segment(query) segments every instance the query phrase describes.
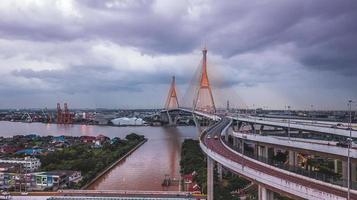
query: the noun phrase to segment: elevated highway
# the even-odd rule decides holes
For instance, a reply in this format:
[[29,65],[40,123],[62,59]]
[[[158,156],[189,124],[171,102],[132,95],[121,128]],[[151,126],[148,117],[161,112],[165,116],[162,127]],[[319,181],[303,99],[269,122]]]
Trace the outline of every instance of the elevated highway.
[[176,112],[176,111],[180,112],[184,112],[197,115],[198,116],[202,117],[216,121],[221,119],[220,117],[214,114],[207,113],[195,110],[194,110],[187,108],[177,108],[173,109],[163,110],[161,112],[165,113],[170,112],[168,113],[172,112]]
[[[313,132],[328,134],[341,136],[345,137],[349,137],[350,133],[350,131],[346,128],[341,128],[336,125],[332,124],[330,123],[332,122],[324,123],[313,123],[305,121],[299,120],[300,121],[281,119],[271,119],[255,117],[245,116],[240,116],[236,117],[228,117],[234,120],[239,120],[237,121],[242,122],[267,126],[278,127],[288,129],[288,128],[297,130]],[[352,138],[357,138],[357,130],[352,129],[351,134]]]
[[[200,139],[200,145],[202,149],[208,156],[208,199],[212,199],[213,189],[212,178],[209,176],[213,175],[213,160],[221,164],[227,168],[252,181],[259,185],[259,195],[260,199],[273,199],[270,190],[281,193],[296,199],[302,199],[341,200],[347,198],[347,188],[342,186],[332,184],[304,176],[276,167],[267,164],[258,160],[248,157],[241,153],[236,151],[230,147],[221,139],[221,135],[224,134],[224,130],[229,126],[232,119],[223,118],[223,119],[202,133]],[[351,190],[351,199],[357,199],[357,190]]]
[[[323,154],[328,154],[329,156],[346,159],[348,154],[348,149],[344,147],[337,146],[337,142],[330,141],[316,140],[307,139],[293,138],[289,139],[285,137],[271,136],[264,136],[256,134],[249,134],[238,132],[233,131],[231,136],[238,138],[250,141],[258,142],[258,143],[270,145],[278,147],[281,147],[285,149],[291,149],[300,151],[305,152],[307,151],[311,153],[312,152]],[[350,157],[357,160],[357,149],[353,147],[350,151]]]

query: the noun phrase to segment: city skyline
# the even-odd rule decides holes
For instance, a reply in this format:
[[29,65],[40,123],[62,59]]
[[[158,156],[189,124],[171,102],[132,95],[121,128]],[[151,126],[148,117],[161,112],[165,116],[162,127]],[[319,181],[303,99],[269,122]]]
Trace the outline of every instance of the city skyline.
[[0,108],[38,108],[45,107],[54,108],[57,102],[68,102],[72,108],[162,108],[169,88],[171,76],[176,76],[179,99],[183,95],[199,64],[201,57],[201,50],[205,45],[208,49],[209,71],[217,82],[214,94],[227,94],[227,98],[221,98],[221,107],[228,98],[233,108],[241,105],[283,109],[287,105],[297,109],[310,109],[312,104],[314,109],[347,109],[347,99],[356,99],[357,51],[356,3],[349,1],[317,1],[311,2],[289,1],[231,1],[227,2],[201,1],[120,1],[4,1],[0,3],[0,84]]

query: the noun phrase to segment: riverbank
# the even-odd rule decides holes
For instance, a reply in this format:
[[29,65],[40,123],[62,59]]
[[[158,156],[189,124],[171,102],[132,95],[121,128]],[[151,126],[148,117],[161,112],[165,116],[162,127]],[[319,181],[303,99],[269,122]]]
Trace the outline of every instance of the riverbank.
[[128,152],[127,153],[105,169],[93,179],[88,183],[81,188],[82,189],[87,189],[89,187],[96,181],[101,177],[110,171],[114,167],[124,159],[126,158],[136,150],[140,147],[146,142],[149,140],[145,138],[144,141],[141,142]]
[[[67,185],[67,188],[77,189],[81,188],[89,183],[101,173],[111,166],[124,156],[134,149],[138,148],[138,145],[146,140],[144,136],[131,133],[124,138],[126,139],[114,138],[105,142],[98,146],[96,143],[88,142],[91,144],[83,144],[81,143],[77,145],[71,146],[60,151],[56,151],[39,157],[42,164],[41,171],[73,170],[81,172],[82,180],[74,184]],[[86,136],[84,140],[90,141],[92,137]],[[106,138],[104,135],[102,138]]]

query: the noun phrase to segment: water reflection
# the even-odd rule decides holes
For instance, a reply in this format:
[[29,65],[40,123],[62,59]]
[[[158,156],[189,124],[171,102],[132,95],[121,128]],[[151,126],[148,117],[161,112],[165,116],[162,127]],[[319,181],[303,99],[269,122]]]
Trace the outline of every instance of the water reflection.
[[163,128],[165,132],[165,134],[169,136],[169,137],[167,140],[167,148],[169,151],[168,157],[167,160],[169,160],[171,172],[167,174],[169,174],[171,178],[176,178],[178,179],[180,177],[176,177],[177,174],[178,173],[173,170],[179,169],[179,164],[180,163],[176,162],[180,160],[181,151],[180,153],[181,147],[181,135],[179,129],[175,127],[170,127],[166,128]]
[[163,187],[162,182],[166,174],[173,178],[179,179],[179,172],[180,168],[179,166],[181,147],[181,142],[184,138],[193,136],[195,133],[193,127],[181,127],[179,128],[171,127],[169,128],[162,128],[156,129],[154,133],[157,137],[151,139],[124,161],[122,162],[107,174],[94,183],[89,189],[112,189],[135,190],[177,190],[179,189],[178,185],[169,187]]

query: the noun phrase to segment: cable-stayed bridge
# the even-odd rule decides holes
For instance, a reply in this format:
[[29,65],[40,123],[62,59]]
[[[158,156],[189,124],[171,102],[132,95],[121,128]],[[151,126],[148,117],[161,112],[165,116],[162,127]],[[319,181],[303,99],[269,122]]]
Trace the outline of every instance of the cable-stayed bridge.
[[[274,119],[246,115],[228,116],[217,114],[213,93],[207,70],[207,49],[203,49],[203,57],[200,75],[191,108],[180,107],[176,91],[175,79],[173,79],[162,115],[167,116],[168,124],[175,124],[177,117],[184,114],[193,116],[198,127],[202,124],[196,118],[204,118],[209,121],[207,129],[200,129],[200,146],[207,156],[207,165],[208,169],[207,180],[207,199],[212,200],[214,195],[213,186],[213,171],[215,164],[221,175],[223,167],[250,180],[258,185],[258,199],[274,199],[274,192],[296,199],[329,199],[333,200],[344,199],[357,199],[357,148],[348,148],[338,142],[305,138],[294,137],[298,135],[315,134],[320,136],[327,135],[340,139],[357,138],[357,131],[352,129],[340,128],[333,122],[323,123],[325,122],[314,123],[308,120]],[[303,169],[300,165],[307,160],[306,155],[313,156],[324,156],[334,160],[334,175],[329,176],[310,169]],[[286,163],[274,163],[271,158],[278,152],[283,150],[288,152]],[[279,132],[280,136],[263,134],[267,132],[275,132]],[[350,157],[352,161],[349,168],[347,162]],[[245,150],[248,146],[252,151]]]
[[[332,200],[357,199],[357,148],[348,144],[324,140],[325,135],[340,139],[357,138],[357,131],[350,128],[346,130],[335,125],[338,123],[313,123],[307,120],[275,119],[244,115],[235,116],[223,113],[218,114],[213,90],[209,77],[207,62],[207,48],[202,51],[202,59],[199,76],[194,88],[192,98],[185,101],[192,102],[190,106],[179,103],[175,77],[173,77],[164,107],[160,114],[161,120],[170,125],[175,125],[180,117],[189,116],[193,118],[200,134],[200,146],[207,156],[207,199],[212,200],[214,196],[213,182],[214,166],[216,166],[220,178],[225,169],[242,176],[258,185],[258,199],[273,199],[276,193],[296,199],[315,199]],[[206,199],[205,195],[192,196],[188,193],[149,192],[137,191],[63,191],[79,198],[86,198],[87,194],[98,197],[112,197],[116,195],[117,199],[127,197],[158,199],[162,198],[183,199]],[[323,157],[333,160],[334,168],[332,174],[320,173],[319,169],[308,164],[308,160],[316,157]],[[286,162],[277,162],[273,158],[282,153],[286,152]],[[316,134],[320,139],[310,138],[311,134]],[[56,192],[55,196],[62,195]]]

